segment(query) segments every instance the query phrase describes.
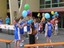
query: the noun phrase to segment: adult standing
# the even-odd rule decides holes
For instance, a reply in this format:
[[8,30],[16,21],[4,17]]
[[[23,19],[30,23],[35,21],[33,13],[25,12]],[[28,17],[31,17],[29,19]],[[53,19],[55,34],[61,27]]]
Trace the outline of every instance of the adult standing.
[[[3,21],[1,17],[0,18],[0,26],[3,22]],[[2,32],[2,29],[0,27],[0,32]]]

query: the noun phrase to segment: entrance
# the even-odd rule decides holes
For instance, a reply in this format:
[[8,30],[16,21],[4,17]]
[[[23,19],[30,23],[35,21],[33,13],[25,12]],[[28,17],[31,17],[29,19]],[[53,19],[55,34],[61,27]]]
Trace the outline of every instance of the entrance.
[[59,12],[59,16],[60,14],[59,19],[59,23],[58,24],[59,28],[64,28],[64,12]]

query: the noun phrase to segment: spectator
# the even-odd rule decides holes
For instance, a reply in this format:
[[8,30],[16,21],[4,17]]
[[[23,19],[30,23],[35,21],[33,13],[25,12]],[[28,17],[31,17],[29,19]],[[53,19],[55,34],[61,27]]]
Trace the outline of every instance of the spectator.
[[5,23],[9,25],[10,23],[10,18],[7,16],[5,20],[7,22]]
[[[3,22],[2,18],[0,16],[0,24],[4,23]],[[2,29],[0,27],[0,32],[2,32]]]

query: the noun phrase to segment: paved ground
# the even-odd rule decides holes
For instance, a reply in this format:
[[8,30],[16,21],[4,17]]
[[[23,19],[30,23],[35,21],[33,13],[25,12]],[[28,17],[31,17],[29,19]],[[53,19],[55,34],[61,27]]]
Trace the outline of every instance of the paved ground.
[[[52,42],[57,42],[64,41],[64,31],[63,33],[64,30],[59,30],[59,34],[56,36],[52,35]],[[14,40],[14,36],[12,35],[7,34],[3,33],[0,33],[0,38],[8,39],[13,40]],[[39,34],[39,38],[38,43],[45,43],[46,41],[46,37],[45,39],[44,34]],[[0,43],[0,48],[6,48],[6,44],[1,42]],[[54,46],[54,48],[64,48],[64,46]],[[25,44],[29,43],[27,38],[26,40],[25,38]],[[14,44],[12,42],[11,44],[12,48],[13,48]],[[38,48],[42,48],[44,47],[40,47]],[[5,32],[6,32],[6,31],[5,30]],[[21,48],[22,48],[22,47],[21,46]]]

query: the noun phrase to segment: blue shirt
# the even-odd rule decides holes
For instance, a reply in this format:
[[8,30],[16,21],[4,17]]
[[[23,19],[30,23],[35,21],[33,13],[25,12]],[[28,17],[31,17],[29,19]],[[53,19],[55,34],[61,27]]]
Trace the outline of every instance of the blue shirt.
[[0,20],[0,24],[4,23],[2,22],[4,21]]
[[16,23],[14,26],[15,31],[14,29],[14,37],[17,41],[18,39],[18,30],[19,32],[18,27]]
[[27,25],[27,30],[29,33],[30,29],[30,25],[27,21],[28,27]]
[[51,24],[47,24],[48,28],[47,36],[48,35],[50,37],[52,33],[52,24],[50,23]]
[[6,24],[10,23],[10,18],[6,18]]
[[[23,28],[21,29],[20,30],[20,34],[24,34],[24,28]],[[25,22],[23,21],[19,24],[22,26]]]

